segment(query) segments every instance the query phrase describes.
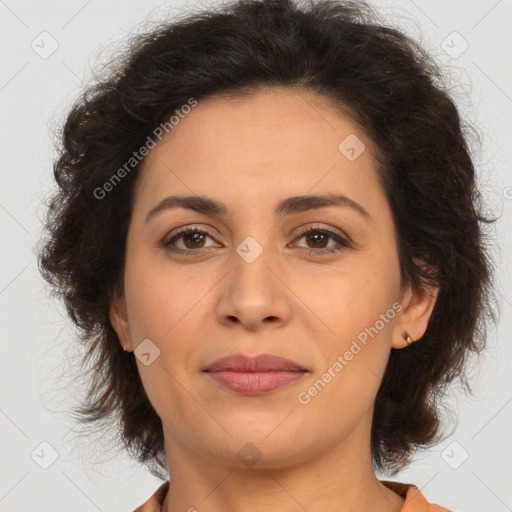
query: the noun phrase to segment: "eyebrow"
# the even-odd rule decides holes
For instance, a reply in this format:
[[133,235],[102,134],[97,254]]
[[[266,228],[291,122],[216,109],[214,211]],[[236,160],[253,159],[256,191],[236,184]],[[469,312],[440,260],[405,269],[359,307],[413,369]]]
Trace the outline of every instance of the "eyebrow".
[[[369,220],[373,220],[368,211],[356,202],[342,194],[327,194],[323,195],[314,195],[296,196],[287,198],[278,203],[275,209],[276,216],[280,216],[303,212],[309,210],[335,206],[340,207],[349,207]],[[227,216],[231,213],[226,205],[211,198],[203,196],[168,196],[162,200],[153,208],[148,213],[145,220],[146,223],[158,214],[170,209],[181,208],[192,210],[207,215]]]

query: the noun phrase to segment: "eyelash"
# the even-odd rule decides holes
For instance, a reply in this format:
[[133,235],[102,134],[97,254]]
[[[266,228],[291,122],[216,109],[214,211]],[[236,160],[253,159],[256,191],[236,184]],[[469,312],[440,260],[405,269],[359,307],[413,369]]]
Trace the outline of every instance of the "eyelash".
[[[309,255],[328,254],[341,252],[353,246],[350,241],[329,230],[313,226],[311,226],[301,231],[295,240],[299,240],[310,233],[322,233],[340,244],[340,246],[317,250],[313,249],[309,249]],[[195,249],[186,250],[175,248],[171,248],[171,244],[178,240],[188,233],[198,233],[214,239],[214,237],[206,230],[189,226],[179,231],[171,238],[163,241],[162,246],[174,254],[187,255],[201,251],[201,249],[193,250]]]

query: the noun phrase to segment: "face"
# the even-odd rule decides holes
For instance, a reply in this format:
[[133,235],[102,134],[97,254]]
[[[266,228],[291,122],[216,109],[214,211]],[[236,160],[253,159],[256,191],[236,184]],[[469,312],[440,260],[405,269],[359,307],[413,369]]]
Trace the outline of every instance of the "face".
[[[416,338],[423,334],[431,307],[402,286],[392,214],[377,174],[373,145],[362,129],[327,100],[311,92],[277,88],[234,100],[215,98],[202,101],[150,152],[138,180],[127,242],[124,294],[111,308],[111,321],[124,346],[136,351],[136,361],[146,393],[162,420],[168,451],[183,449],[209,459],[240,466],[245,463],[237,456],[252,451],[260,457],[259,468],[299,463],[352,442],[368,443],[374,400],[392,348],[404,348],[403,330],[407,329]],[[248,373],[203,371],[220,358],[239,354],[250,357],[266,354],[289,359],[301,369]],[[207,198],[209,202],[179,204],[169,196]],[[319,196],[318,200],[305,200],[303,196]],[[339,198],[329,204],[327,196]]]

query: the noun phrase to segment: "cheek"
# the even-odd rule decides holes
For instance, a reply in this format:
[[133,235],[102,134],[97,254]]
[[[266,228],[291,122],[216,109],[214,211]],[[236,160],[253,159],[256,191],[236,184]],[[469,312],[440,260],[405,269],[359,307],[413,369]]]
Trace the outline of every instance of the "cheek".
[[165,261],[165,255],[157,259],[148,257],[142,252],[132,254],[126,261],[125,282],[125,290],[130,326],[135,345],[146,338],[154,339],[162,350],[164,340],[171,338],[174,333],[190,324],[189,315],[197,305],[204,293],[205,286],[197,286],[200,282],[204,283],[204,278],[195,281],[175,267]]
[[394,324],[396,320],[400,283],[399,266],[391,254],[389,259],[373,255],[360,264],[347,266],[344,270],[332,274],[329,280],[329,292],[316,290],[313,294],[304,287],[302,293],[311,309],[328,325],[329,329],[322,328],[323,335],[318,337],[316,349],[321,352],[320,382],[318,388],[322,390],[318,395],[317,404],[332,407],[332,414],[343,414],[347,407],[354,411],[366,409],[374,398],[386,367],[390,351]]
[[194,342],[192,326],[197,325],[195,315],[199,310],[200,301],[205,292],[201,287],[195,285],[188,279],[174,269],[169,272],[164,264],[150,264],[140,255],[132,254],[131,258],[127,259],[125,274],[125,292],[130,332],[135,350],[142,341],[149,339],[157,348],[150,345],[151,363],[145,366],[137,356],[136,361],[140,377],[149,400],[160,416],[165,416],[167,411],[186,410],[188,394],[183,394],[181,384],[190,387],[187,383],[189,367],[190,349]]
[[334,431],[350,432],[372,406],[386,368],[391,348],[391,340],[396,314],[383,289],[377,290],[374,286],[367,289],[373,292],[368,295],[359,290],[361,297],[351,302],[340,292],[338,305],[329,307],[333,309],[331,328],[334,332],[317,341],[317,350],[321,352],[321,363],[315,376],[300,391],[304,393],[298,398],[301,404],[308,402],[304,407],[304,412],[325,436],[329,436]]
[[[296,293],[323,324],[318,333],[321,337],[336,340],[334,348],[339,348],[380,319],[381,315],[388,313],[386,320],[391,320],[397,315],[392,307],[399,297],[400,287],[400,275],[398,263],[395,255],[391,254],[388,259],[380,255],[369,254],[363,255],[358,254],[345,261],[343,265],[326,273],[325,270],[307,279],[304,273],[297,277],[293,288]],[[386,322],[384,327],[380,321],[378,326],[387,336],[391,322]]]

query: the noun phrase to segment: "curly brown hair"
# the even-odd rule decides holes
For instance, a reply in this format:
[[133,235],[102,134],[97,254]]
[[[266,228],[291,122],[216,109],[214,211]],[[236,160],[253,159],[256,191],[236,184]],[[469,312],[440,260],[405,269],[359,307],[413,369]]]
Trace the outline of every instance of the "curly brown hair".
[[86,401],[75,411],[83,424],[120,419],[120,437],[129,454],[162,479],[168,471],[161,420],[149,401],[139,376],[134,353],[124,352],[108,317],[111,300],[122,291],[126,240],[134,198],[135,183],[144,159],[109,188],[108,200],[103,200],[99,191],[156,129],[192,97],[199,101],[213,95],[243,96],[266,86],[298,87],[330,98],[364,128],[377,149],[378,170],[392,211],[398,238],[398,255],[403,279],[417,287],[429,285],[439,287],[438,298],[422,341],[400,350],[393,349],[375,402],[371,441],[374,468],[394,474],[408,463],[416,449],[438,443],[441,421],[440,400],[449,383],[458,377],[470,392],[464,370],[469,355],[484,350],[487,318],[493,318],[492,264],[486,251],[488,218],[484,216],[469,145],[470,126],[463,123],[436,64],[418,44],[394,28],[386,27],[365,2],[320,0],[301,6],[289,0],[243,0],[158,25],[148,32],[132,37],[125,52],[112,58],[102,79],[85,90],[69,113],[59,136],[59,154],[53,172],[59,188],[50,201],[46,222],[49,238],[40,257],[40,271],[62,300],[88,351],[83,359],[93,361]]

